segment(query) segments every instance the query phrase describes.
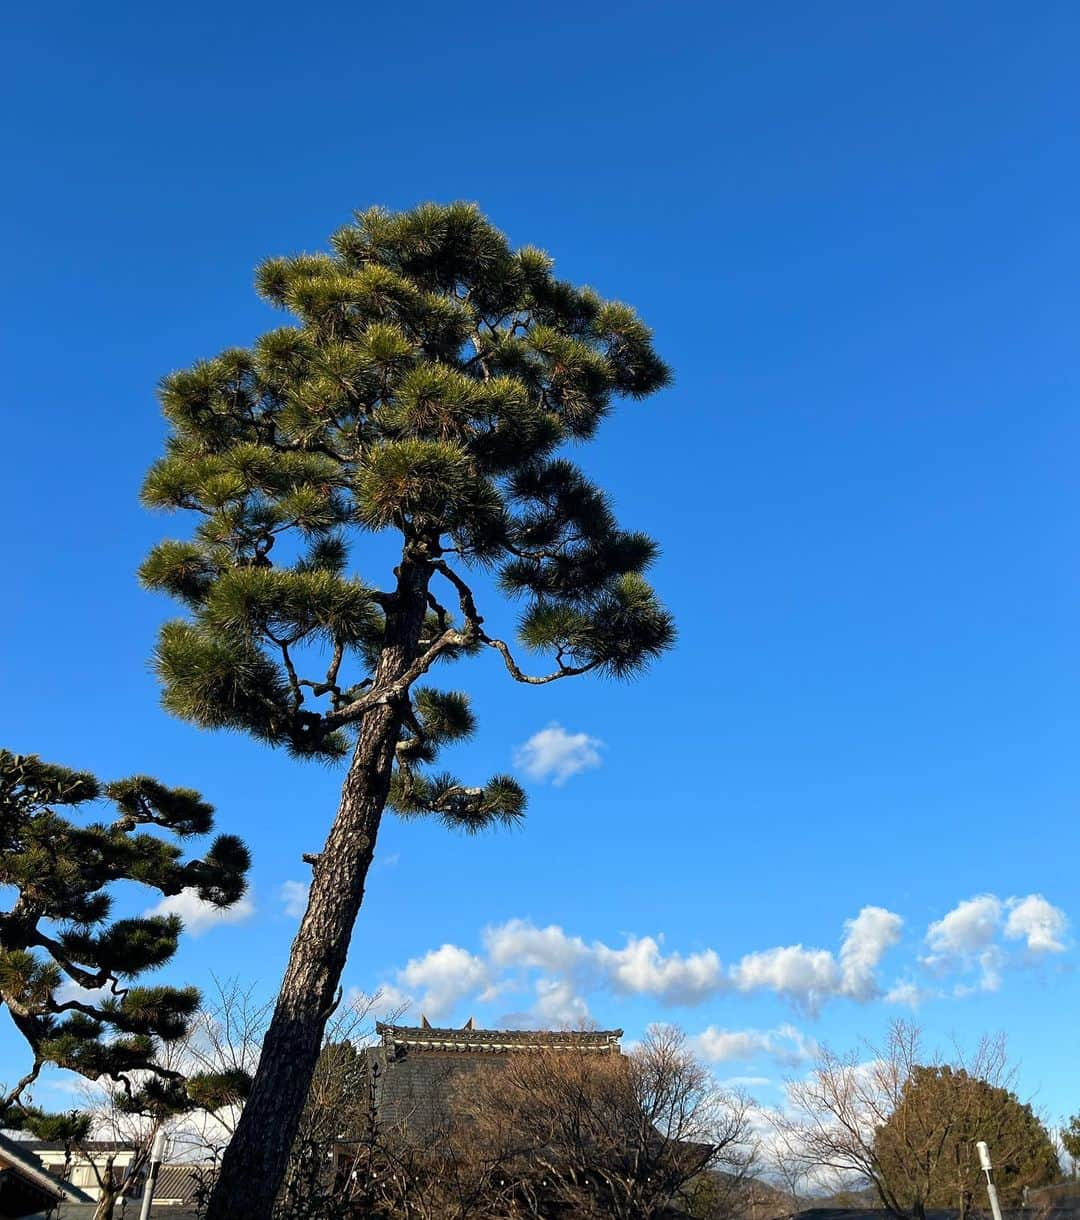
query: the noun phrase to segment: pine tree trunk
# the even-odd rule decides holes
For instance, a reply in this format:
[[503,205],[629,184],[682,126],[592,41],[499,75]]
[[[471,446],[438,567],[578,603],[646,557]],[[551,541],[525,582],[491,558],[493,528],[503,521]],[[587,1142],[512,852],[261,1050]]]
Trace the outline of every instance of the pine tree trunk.
[[[233,1136],[223,1155],[220,1174],[209,1201],[206,1220],[270,1220],[284,1177],[320,1051],[325,1024],[333,1011],[355,921],[359,912],[383,810],[387,799],[401,720],[401,703],[374,704],[359,721],[357,742],[333,826],[314,867],[307,908],[296,937],[250,1093]],[[385,642],[376,673],[375,688],[400,676],[414,659],[426,612],[426,592],[430,569],[426,562],[405,560],[399,569],[395,605],[388,615]]]

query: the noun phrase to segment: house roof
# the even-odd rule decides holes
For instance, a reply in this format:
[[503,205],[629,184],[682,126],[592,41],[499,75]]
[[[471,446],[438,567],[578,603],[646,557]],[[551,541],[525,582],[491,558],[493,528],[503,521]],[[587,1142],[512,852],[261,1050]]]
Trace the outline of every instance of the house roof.
[[0,1134],[0,1171],[13,1174],[34,1187],[52,1200],[78,1203],[91,1202],[91,1197],[85,1192],[47,1172],[34,1154],[33,1145],[39,1141],[17,1141]]
[[419,1027],[410,1027],[377,1023],[377,1030],[385,1047],[409,1052],[466,1053],[500,1053],[549,1049],[558,1049],[618,1053],[623,1030],[582,1031],[518,1030],[503,1031],[476,1029],[471,1022],[463,1028],[452,1029],[438,1028],[425,1024]]
[[478,1085],[478,1074],[505,1068],[507,1054],[551,1050],[619,1055],[622,1031],[481,1030],[470,1021],[463,1029],[434,1028],[424,1021],[420,1027],[377,1024],[382,1043],[363,1052],[371,1077],[378,1123],[408,1128],[412,1136],[428,1135],[452,1119],[463,1098]]
[[179,1199],[188,1203],[193,1200],[200,1182],[200,1174],[207,1168],[203,1165],[188,1163],[166,1164],[161,1167],[155,1189],[154,1200]]

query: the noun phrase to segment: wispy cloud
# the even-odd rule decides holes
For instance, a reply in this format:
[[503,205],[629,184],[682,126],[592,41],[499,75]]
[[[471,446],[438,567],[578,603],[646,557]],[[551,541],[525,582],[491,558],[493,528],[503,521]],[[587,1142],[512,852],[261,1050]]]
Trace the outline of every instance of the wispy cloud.
[[909,979],[896,982],[882,997],[886,1003],[917,1009],[923,1003],[932,997],[934,992]]
[[569,733],[559,724],[554,722],[538,732],[514,750],[514,765],[531,778],[540,781],[550,780],[555,786],[560,786],[573,776],[601,765],[600,751],[603,742],[583,732]]

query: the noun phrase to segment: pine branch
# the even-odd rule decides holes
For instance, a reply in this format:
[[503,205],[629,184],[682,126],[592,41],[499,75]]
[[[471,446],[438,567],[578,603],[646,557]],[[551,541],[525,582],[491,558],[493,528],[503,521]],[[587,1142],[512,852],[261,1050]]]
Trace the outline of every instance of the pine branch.
[[503,641],[490,636],[481,628],[484,620],[477,609],[473,592],[463,578],[443,560],[437,560],[433,566],[457,589],[461,610],[471,637],[499,652],[509,673],[518,682],[529,685],[543,685],[564,678],[583,674],[597,667],[599,662],[589,662],[583,665],[571,666],[560,663],[557,671],[541,676],[535,676],[524,673],[515,660],[509,646]]
[[599,667],[600,661],[591,661],[583,665],[573,666],[560,664],[559,669],[544,675],[536,676],[524,673],[515,660],[508,645],[504,641],[483,635],[482,639],[484,643],[498,651],[502,657],[507,670],[516,681],[528,685],[544,685],[564,678],[581,675]]
[[367,693],[343,707],[322,715],[320,719],[322,731],[330,731],[354,723],[370,708],[381,705],[400,704],[416,681],[427,673],[439,658],[452,650],[469,647],[475,640],[475,636],[451,628],[442,632],[404,672],[401,676],[391,682],[380,684],[374,683]]

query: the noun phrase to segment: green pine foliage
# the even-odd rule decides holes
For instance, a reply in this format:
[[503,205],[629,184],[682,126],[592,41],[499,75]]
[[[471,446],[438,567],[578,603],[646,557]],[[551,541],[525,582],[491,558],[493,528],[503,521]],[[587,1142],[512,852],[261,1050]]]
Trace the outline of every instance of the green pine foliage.
[[[143,583],[178,599],[189,613],[163,627],[155,656],[166,708],[199,726],[243,731],[299,756],[334,760],[350,751],[352,730],[376,700],[401,701],[401,730],[390,803],[401,815],[432,815],[469,831],[521,816],[525,794],[508,775],[475,787],[427,770],[443,745],[469,736],[474,726],[465,695],[418,684],[435,663],[490,649],[520,683],[539,684],[589,672],[628,678],[672,644],[674,625],[643,576],[657,553],[651,538],[620,526],[605,495],[562,450],[590,438],[620,398],[642,399],[668,384],[669,372],[653,350],[651,334],[632,309],[556,278],[550,257],[533,247],[514,250],[473,205],[457,203],[396,214],[369,209],[332,237],[330,253],[269,259],[257,270],[256,289],[266,301],[292,315],[292,323],[164,379],[160,399],[172,429],[165,454],[147,474],[142,497],[151,508],[190,510],[198,520],[190,540],[161,542],[141,566]],[[403,673],[383,681],[395,593],[353,573],[354,546],[367,532],[396,534],[402,559],[422,568],[428,616]],[[541,674],[525,673],[510,642],[488,634],[472,577],[490,571],[501,594],[520,603],[519,644],[548,660]]]
[[[128,1094],[133,1104],[156,1086],[180,1091],[168,1105],[171,1111],[191,1101],[177,1072],[164,1070],[157,1061],[160,1044],[184,1037],[201,1000],[197,989],[136,985],[133,980],[166,964],[176,952],[183,925],[177,915],[110,919],[115,885],[132,881],[166,896],[191,888],[205,901],[225,909],[243,897],[249,860],[247,848],[233,835],[219,835],[202,857],[188,858],[178,842],[211,832],[214,811],[194,790],[168,787],[145,775],[102,785],[93,775],[0,750],[0,882],[13,896],[9,908],[0,912],[0,998],[33,1053],[31,1069],[0,1104],[5,1120],[40,1132],[61,1120],[22,1104],[22,1094],[48,1063],[90,1078],[142,1083]],[[76,822],[69,815],[98,813],[108,801],[114,807],[113,819]]]
[[874,1151],[884,1176],[901,1207],[914,1209],[916,1196],[922,1208],[958,1208],[965,1214],[983,1182],[975,1147],[977,1139],[988,1141],[999,1169],[995,1179],[1005,1207],[1020,1207],[1025,1189],[1055,1183],[1061,1171],[1051,1137],[1038,1116],[1009,1089],[949,1065],[915,1066],[906,1080],[898,1105],[874,1134]]

